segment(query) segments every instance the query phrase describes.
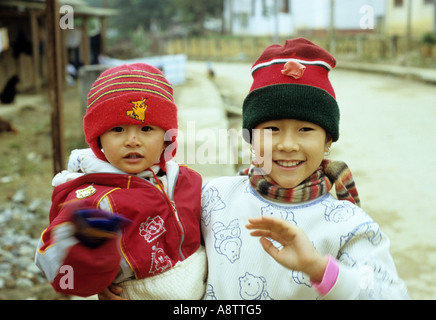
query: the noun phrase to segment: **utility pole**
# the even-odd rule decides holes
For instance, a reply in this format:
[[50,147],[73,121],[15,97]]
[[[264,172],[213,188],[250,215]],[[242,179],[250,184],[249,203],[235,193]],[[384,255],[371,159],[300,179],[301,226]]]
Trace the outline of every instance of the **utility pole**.
[[46,0],[46,7],[47,38],[48,50],[48,60],[49,82],[49,98],[51,105],[51,128],[52,140],[53,166],[54,174],[56,174],[65,168],[64,144],[63,123],[63,100],[62,93],[63,79],[60,31],[59,23],[60,19],[58,0]]
[[279,15],[278,0],[274,0],[274,32],[273,43],[278,44],[279,42]]
[[336,42],[335,35],[335,0],[330,0],[330,18],[328,36],[328,45],[330,53],[334,55],[335,53]]
[[228,8],[229,11],[227,12],[228,16],[227,18],[228,23],[227,28],[227,34],[233,34],[233,1],[231,0],[227,0]]
[[407,3],[407,13],[406,40],[406,50],[407,54],[410,50],[411,48],[412,28],[412,0],[408,0]]
[[434,27],[433,32],[435,32],[436,34],[436,0],[433,0],[434,4],[434,19],[433,24],[434,22]]

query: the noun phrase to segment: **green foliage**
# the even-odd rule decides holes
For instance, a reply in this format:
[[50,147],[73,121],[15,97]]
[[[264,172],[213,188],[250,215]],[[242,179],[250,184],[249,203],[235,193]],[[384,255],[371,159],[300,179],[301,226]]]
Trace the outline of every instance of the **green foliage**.
[[431,46],[436,44],[436,32],[428,32],[424,34],[422,39],[424,43]]
[[[185,27],[192,30],[193,26],[202,33],[205,19],[209,17],[221,18],[223,9],[223,0],[125,0],[107,0],[107,4],[109,8],[119,9],[120,14],[110,18],[108,22],[110,27],[119,29],[120,34],[126,35],[130,32],[139,28],[143,28],[146,32],[152,32],[157,29],[164,32],[169,30],[175,25]],[[87,0],[91,5],[97,5],[98,0]]]

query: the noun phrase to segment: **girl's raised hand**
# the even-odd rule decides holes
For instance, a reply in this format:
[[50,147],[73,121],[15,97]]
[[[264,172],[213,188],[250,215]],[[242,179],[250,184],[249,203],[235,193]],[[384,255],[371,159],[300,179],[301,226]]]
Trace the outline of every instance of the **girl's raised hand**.
[[[293,224],[288,221],[271,217],[262,216],[262,217],[249,219],[249,224],[245,227],[250,230],[255,230],[250,233],[253,236],[260,237],[261,244],[266,252],[279,263],[285,267],[292,270],[301,271],[309,275],[312,281],[321,282],[328,262],[328,257],[320,255],[316,250],[311,242],[302,229]],[[267,238],[278,242],[283,246],[280,250],[275,247],[271,241]]]

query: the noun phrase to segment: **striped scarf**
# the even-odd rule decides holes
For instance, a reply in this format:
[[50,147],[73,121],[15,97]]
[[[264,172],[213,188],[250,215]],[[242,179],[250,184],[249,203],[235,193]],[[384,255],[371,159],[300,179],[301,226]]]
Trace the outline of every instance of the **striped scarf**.
[[335,184],[336,197],[340,200],[347,200],[359,206],[360,202],[358,193],[350,170],[344,162],[338,161],[323,160],[320,166],[311,176],[296,187],[289,189],[284,188],[279,185],[267,175],[253,174],[254,170],[260,170],[253,166],[249,170],[245,170],[242,174],[248,174],[250,182],[253,188],[262,195],[268,198],[285,202],[298,203],[315,199],[329,192]]

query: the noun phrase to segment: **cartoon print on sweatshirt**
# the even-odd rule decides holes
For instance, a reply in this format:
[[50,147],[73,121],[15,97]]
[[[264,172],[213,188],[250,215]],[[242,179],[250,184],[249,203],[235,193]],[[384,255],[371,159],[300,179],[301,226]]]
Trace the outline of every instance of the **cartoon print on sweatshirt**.
[[292,273],[292,278],[296,284],[303,285],[304,285],[310,288],[312,286],[310,282],[310,278],[307,275],[300,271],[297,271],[293,270]]
[[356,264],[356,260],[350,256],[348,252],[340,251],[339,251],[337,260],[339,261],[345,265],[352,267],[354,267]]
[[154,275],[160,273],[161,273],[172,267],[172,263],[170,259],[165,253],[163,249],[158,247],[159,243],[158,243],[152,247],[152,261],[149,273],[153,274]]
[[205,226],[209,225],[211,219],[211,215],[214,211],[218,211],[224,209],[226,206],[219,195],[219,192],[216,187],[212,187],[208,189],[207,190],[207,191],[202,193],[201,201],[202,203],[201,219]]
[[244,276],[239,278],[239,283],[240,291],[239,293],[242,299],[247,300],[274,300],[270,296],[267,290],[267,286],[265,278],[261,276],[255,276],[247,272],[246,272]]
[[[275,207],[271,205],[267,205],[269,206],[262,207],[261,210],[261,215],[263,216],[274,217],[280,219],[286,220],[296,225],[297,224],[295,220],[294,219],[294,215],[292,211],[291,210],[287,210],[279,207]],[[278,242],[269,238],[268,238],[273,244],[276,248],[281,249],[283,246]]]
[[139,228],[139,232],[142,237],[149,243],[153,242],[155,240],[163,234],[166,230],[164,227],[164,220],[159,216],[153,217],[155,218],[148,217],[146,221],[141,223]]
[[271,205],[267,205],[269,206],[262,207],[261,210],[261,214],[262,216],[266,216],[273,217],[281,219],[286,220],[295,224],[294,215],[292,211],[291,210],[287,210],[279,207],[274,207]]
[[213,286],[210,284],[208,284],[206,290],[205,294],[203,298],[203,300],[217,300],[217,298],[216,298]]
[[359,234],[365,236],[372,245],[377,246],[382,240],[382,236],[381,231],[377,223],[375,222],[368,222],[360,225],[351,232],[346,235],[341,236],[340,241],[340,246],[342,247],[352,238],[356,235]]
[[347,201],[343,201],[336,205],[329,201],[322,201],[322,205],[326,207],[324,215],[326,222],[333,222],[337,223],[342,222],[346,222],[355,215],[355,206],[351,203]]
[[226,226],[220,221],[214,223],[212,229],[215,239],[214,246],[218,254],[226,256],[229,261],[233,263],[240,258],[240,250],[242,245],[242,241],[240,237],[241,231],[238,219],[233,220]]

